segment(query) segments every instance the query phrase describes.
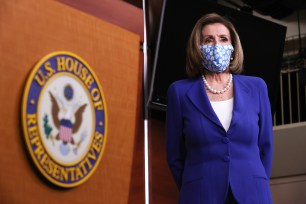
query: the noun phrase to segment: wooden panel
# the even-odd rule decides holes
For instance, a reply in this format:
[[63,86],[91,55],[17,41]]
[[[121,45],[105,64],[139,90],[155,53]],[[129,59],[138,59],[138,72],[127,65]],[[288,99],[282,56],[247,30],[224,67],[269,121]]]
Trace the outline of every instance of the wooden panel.
[[[0,142],[0,171],[0,203],[111,203],[127,203],[129,199],[133,161],[133,154],[135,139],[141,129],[138,124],[141,111],[141,74],[139,64],[139,36],[55,1],[15,0],[0,0],[0,45],[1,64],[0,87],[0,101],[1,105],[0,114],[0,129],[1,133]],[[21,125],[21,118],[20,114],[22,93],[28,75],[36,62],[49,52],[64,50],[75,53],[83,58],[93,69],[99,79],[103,89],[107,105],[108,115],[108,136],[105,150],[99,166],[89,180],[80,186],[69,190],[63,190],[48,183],[41,175],[31,161],[25,147]]]
[[168,166],[166,160],[165,130],[165,112],[151,111],[151,116],[149,125],[150,145],[150,149],[151,167],[150,169],[151,173],[150,177],[151,197],[150,201],[154,204],[157,203],[161,203],[173,204],[177,203],[178,197],[178,190],[172,177]]
[[143,26],[143,12],[141,8],[138,8],[128,3],[121,0],[56,0],[73,7],[79,10],[90,14],[98,17],[113,24],[117,25],[121,27],[137,34],[141,37],[141,40],[143,40],[144,31]]

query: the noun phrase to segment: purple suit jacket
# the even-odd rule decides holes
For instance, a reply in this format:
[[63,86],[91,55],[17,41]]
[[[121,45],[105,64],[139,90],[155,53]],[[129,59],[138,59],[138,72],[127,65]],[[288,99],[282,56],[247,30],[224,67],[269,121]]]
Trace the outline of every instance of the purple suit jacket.
[[223,204],[230,184],[233,194],[239,203],[246,204],[268,204],[272,203],[269,181],[272,159],[272,142],[273,136],[270,103],[268,98],[267,87],[265,83],[261,78],[239,75],[233,75],[234,97],[234,103],[232,119],[229,129],[225,131],[211,105],[202,81],[200,77],[196,79],[188,79],[175,82],[170,85],[168,92],[168,99],[166,123],[167,135],[167,160],[172,174],[180,192],[179,203],[188,204]]

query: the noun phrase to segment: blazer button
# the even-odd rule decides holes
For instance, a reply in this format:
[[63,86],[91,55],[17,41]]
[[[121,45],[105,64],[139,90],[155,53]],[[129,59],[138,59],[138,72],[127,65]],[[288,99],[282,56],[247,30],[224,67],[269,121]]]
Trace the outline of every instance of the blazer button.
[[224,156],[223,159],[225,162],[229,162],[230,161],[230,157],[228,156]]
[[228,137],[224,137],[222,140],[223,143],[225,144],[229,143],[229,138]]

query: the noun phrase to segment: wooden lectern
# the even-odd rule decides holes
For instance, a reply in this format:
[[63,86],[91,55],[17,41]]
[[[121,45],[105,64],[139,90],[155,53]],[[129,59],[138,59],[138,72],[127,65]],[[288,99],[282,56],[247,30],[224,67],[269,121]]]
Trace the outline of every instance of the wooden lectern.
[[[1,58],[0,91],[0,101],[1,105],[0,112],[0,130],[1,134],[0,141],[0,203],[104,203],[111,204],[128,203],[129,199],[135,137],[138,133],[141,108],[141,89],[142,85],[140,63],[140,36],[86,14],[55,1],[16,0],[12,1],[0,0],[0,54]],[[104,153],[99,165],[95,171],[87,181],[79,186],[73,188],[63,189],[52,184],[43,177],[32,161],[25,144],[21,119],[22,96],[28,76],[35,65],[43,56],[56,51],[69,51],[82,57],[91,67],[97,76],[103,89],[108,112],[108,125],[107,140]]]

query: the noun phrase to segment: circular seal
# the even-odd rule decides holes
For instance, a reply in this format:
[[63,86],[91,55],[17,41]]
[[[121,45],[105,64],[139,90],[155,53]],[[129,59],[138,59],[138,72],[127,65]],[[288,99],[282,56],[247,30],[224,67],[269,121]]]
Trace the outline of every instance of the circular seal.
[[27,146],[33,161],[41,173],[52,183],[61,187],[74,187],[86,181],[96,169],[103,154],[105,146],[107,133],[107,113],[105,100],[101,85],[93,71],[85,61],[75,54],[68,52],[53,52],[41,59],[36,65],[32,71],[28,79],[25,87],[22,105],[22,121],[25,139]]

